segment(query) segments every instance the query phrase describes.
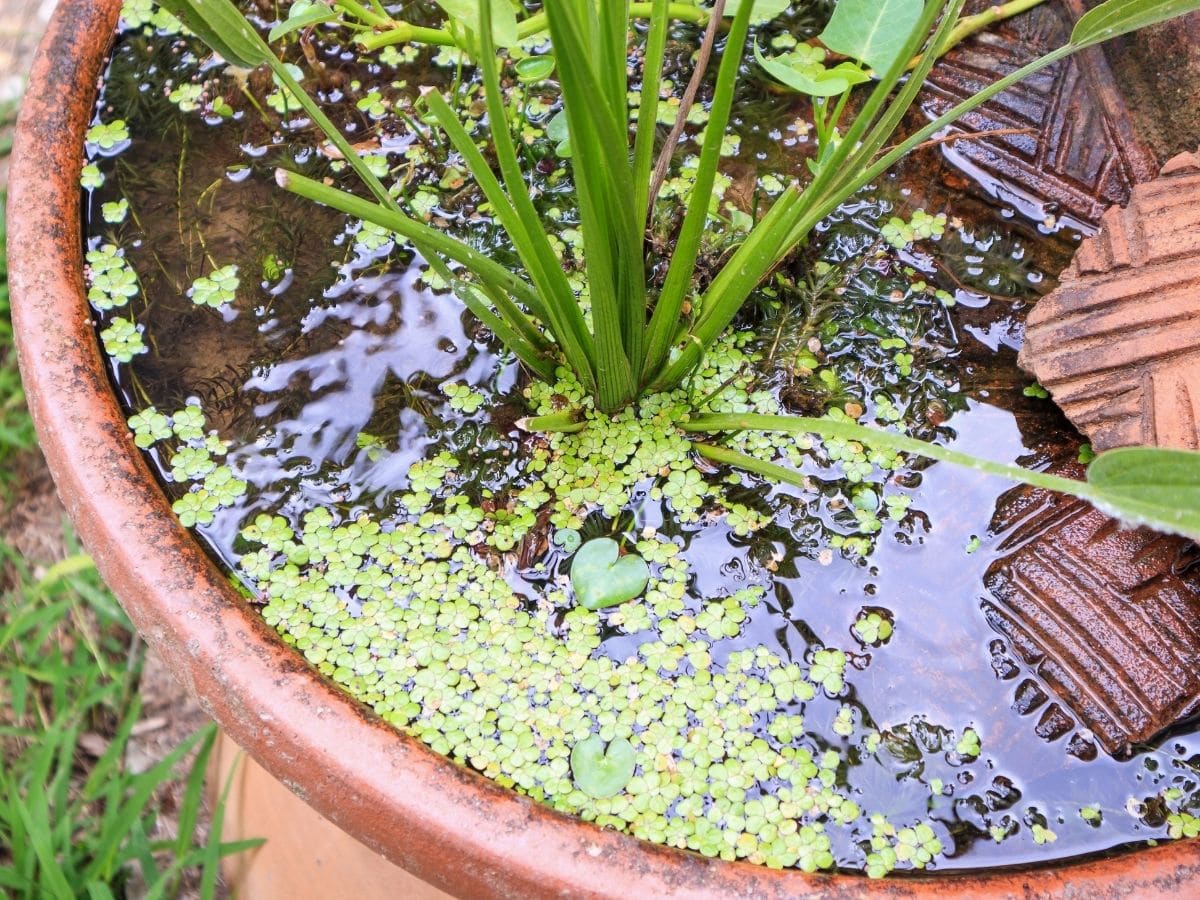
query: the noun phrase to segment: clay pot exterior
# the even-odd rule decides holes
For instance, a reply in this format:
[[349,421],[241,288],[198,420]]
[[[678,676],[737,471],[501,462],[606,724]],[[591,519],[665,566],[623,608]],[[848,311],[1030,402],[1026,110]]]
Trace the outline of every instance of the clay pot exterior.
[[97,84],[118,16],[119,0],[61,0],[36,59],[16,135],[9,204],[9,244],[12,303],[21,367],[40,440],[62,498],[81,537],[141,633],[233,739],[311,806],[369,847],[431,884],[457,895],[475,897],[762,897],[887,895],[892,897],[1167,896],[1186,892],[1185,882],[1200,875],[1200,841],[1177,842],[1138,852],[1079,864],[969,876],[899,877],[876,883],[851,875],[813,875],[720,861],[656,846],[552,811],[457,765],[386,725],[312,669],[265,625],[173,515],[166,498],[133,442],[107,376],[85,298],[81,245],[79,172]]

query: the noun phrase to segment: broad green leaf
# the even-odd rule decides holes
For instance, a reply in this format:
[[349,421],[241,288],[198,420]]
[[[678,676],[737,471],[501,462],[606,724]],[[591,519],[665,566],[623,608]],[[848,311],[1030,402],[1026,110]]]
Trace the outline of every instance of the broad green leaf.
[[[754,0],[749,22],[752,25],[759,25],[767,23],[786,11],[790,5],[790,0]],[[744,0],[728,0],[724,10],[724,17],[729,18],[735,17]]]
[[831,50],[865,63],[877,72],[887,71],[905,46],[924,9],[923,0],[838,0],[828,24],[818,39]]
[[287,19],[279,23],[269,32],[268,41],[275,42],[286,35],[319,23],[333,21],[339,18],[339,13],[328,5],[312,0],[296,0],[289,10]]
[[177,17],[206,44],[228,62],[238,67],[250,69],[271,62],[273,57],[267,45],[230,0],[160,0],[159,5]]
[[754,50],[755,57],[759,64],[771,77],[795,91],[814,97],[829,97],[842,95],[853,86],[870,80],[868,75],[854,62],[845,62],[829,69],[810,52],[811,48],[771,58],[765,57],[756,43]]
[[[509,0],[496,0],[491,6],[492,38],[497,47],[511,47],[519,41],[515,10]],[[477,24],[480,20],[480,0],[436,0],[437,4],[442,8],[450,19],[460,27],[472,33],[477,30]]]
[[1089,466],[1087,474],[1088,483],[1099,492],[1092,499],[1096,505],[1123,520],[1200,538],[1200,454],[1191,451],[1156,448],[1124,448],[1103,453]]
[[646,562],[634,553],[619,557],[619,545],[611,538],[597,538],[585,543],[576,554],[571,567],[570,578],[578,603],[586,609],[596,610],[626,602],[639,596],[647,585],[650,573]]
[[605,747],[604,741],[597,735],[593,735],[574,745],[570,758],[571,768],[575,783],[583,792],[596,799],[613,797],[622,791],[634,774],[636,763],[636,751],[627,739],[620,737],[616,738]]
[[1071,43],[1078,46],[1089,46],[1129,32],[1161,22],[1185,13],[1200,9],[1200,0],[1108,0],[1084,14],[1078,21],[1071,35]]

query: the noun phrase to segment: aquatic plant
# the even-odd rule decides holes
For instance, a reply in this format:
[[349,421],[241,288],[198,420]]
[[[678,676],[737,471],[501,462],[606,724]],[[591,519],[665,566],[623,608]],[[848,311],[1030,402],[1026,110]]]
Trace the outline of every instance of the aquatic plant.
[[[483,78],[497,174],[445,96],[429,89],[423,104],[462,158],[515,247],[525,272],[519,274],[406,213],[283,63],[229,0],[164,0],[163,4],[229,63],[246,68],[269,66],[279,84],[319,126],[375,197],[370,201],[282,168],[276,179],[286,189],[409,239],[438,275],[533,374],[549,382],[566,363],[589,397],[575,408],[522,422],[531,431],[568,431],[583,427],[587,407],[610,413],[677,386],[691,374],[761,282],[801,245],[824,217],[938,131],[1006,88],[1077,51],[1200,7],[1198,0],[1108,0],[1081,17],[1066,44],[988,86],[889,148],[889,144],[940,52],[981,23],[959,17],[965,0],[841,0],[821,37],[827,47],[849,59],[830,68],[821,49],[796,49],[787,59],[756,57],[770,75],[813,96],[819,147],[807,185],[790,184],[705,284],[696,275],[723,142],[706,139],[694,175],[694,186],[661,284],[649,278],[647,228],[690,103],[686,97],[656,164],[654,143],[658,85],[669,27],[677,19],[707,25],[696,74],[702,75],[727,4],[718,0],[710,10],[665,0],[643,3],[562,0],[520,21],[507,0],[438,0],[448,19],[443,30],[407,26],[390,18],[377,3],[295,4],[272,38],[318,23],[338,21],[358,32],[358,42],[369,51],[408,41],[457,46],[474,60]],[[1125,449],[1102,454],[1089,469],[1087,483],[994,463],[882,430],[822,417],[697,415],[685,410],[676,424],[686,433],[714,435],[748,429],[834,437],[954,463],[1085,498],[1122,519],[1200,536],[1200,456],[1184,451]],[[501,82],[500,50],[544,29],[549,35],[562,92],[566,141],[573,155],[586,273],[586,307],[559,264],[547,229],[531,200],[521,159],[505,124],[510,121]],[[708,135],[725,134],[751,20],[778,12],[778,3],[730,3],[732,13],[709,110]],[[800,477],[788,469],[723,446],[697,443],[694,449],[708,459],[786,482]],[[637,113],[631,113],[627,71],[630,20],[636,15],[649,19]],[[844,130],[841,123],[851,87],[873,78],[875,86]],[[88,134],[103,151],[124,139],[123,123]],[[137,351],[132,333],[109,338],[125,356]],[[550,62],[543,60],[528,77],[545,77]],[[1017,3],[1002,10],[1009,15],[1034,3]]]

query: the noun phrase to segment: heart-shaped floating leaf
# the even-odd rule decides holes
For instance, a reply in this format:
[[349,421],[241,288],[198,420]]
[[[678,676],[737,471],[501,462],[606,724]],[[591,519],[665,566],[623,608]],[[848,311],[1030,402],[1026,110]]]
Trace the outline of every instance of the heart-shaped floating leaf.
[[1200,454],[1190,451],[1159,448],[1123,448],[1103,453],[1092,462],[1087,471],[1087,482],[1100,493],[1089,498],[1106,512],[1128,522],[1145,525],[1194,538],[1200,538]]
[[619,546],[613,539],[598,538],[589,541],[580,548],[572,563],[570,577],[578,603],[588,610],[596,610],[626,602],[637,597],[646,587],[650,573],[646,562],[634,553],[619,557]]
[[924,4],[922,0],[839,0],[828,24],[818,39],[829,49],[865,63],[879,73],[886,72],[902,50],[921,16]]
[[628,740],[618,737],[605,746],[604,741],[596,734],[574,745],[569,759],[575,783],[579,788],[593,798],[602,799],[614,796],[622,791],[634,774],[636,762],[636,752]]
[[541,55],[523,58],[515,63],[514,70],[519,81],[526,83],[536,83],[548,79],[553,72],[556,64],[554,57],[549,55]]

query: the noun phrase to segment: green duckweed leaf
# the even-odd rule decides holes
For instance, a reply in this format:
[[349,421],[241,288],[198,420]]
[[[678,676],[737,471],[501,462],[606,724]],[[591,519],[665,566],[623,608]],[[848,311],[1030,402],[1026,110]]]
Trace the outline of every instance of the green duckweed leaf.
[[574,553],[581,546],[582,540],[580,534],[577,530],[568,528],[559,528],[553,534],[552,539],[555,545],[561,548],[568,553]]
[[1108,0],[1084,14],[1078,21],[1071,35],[1071,43],[1078,46],[1089,46],[1200,8],[1200,0]]
[[556,64],[553,56],[546,55],[527,57],[518,61],[514,67],[518,80],[524,83],[535,83],[546,80],[553,73]]
[[827,26],[818,39],[831,50],[865,63],[877,72],[886,72],[902,51],[922,15],[923,0],[839,0]]
[[618,737],[605,746],[604,741],[596,734],[574,745],[570,757],[570,764],[576,786],[590,796],[597,799],[613,797],[622,791],[633,776],[636,763],[636,752],[628,740]]
[[1200,454],[1190,451],[1159,448],[1124,448],[1108,451],[1098,456],[1090,465],[1087,472],[1088,484],[1100,491],[1099,495],[1091,498],[1098,507],[1123,520],[1194,537],[1200,537]]
[[570,576],[578,603],[588,610],[596,610],[626,602],[639,596],[647,585],[650,573],[646,562],[635,553],[619,557],[619,546],[613,539],[598,538],[589,541],[582,546],[573,560]]
[[241,68],[251,69],[273,61],[273,57],[267,45],[230,0],[160,0],[159,5],[177,17],[206,44],[228,62]]

